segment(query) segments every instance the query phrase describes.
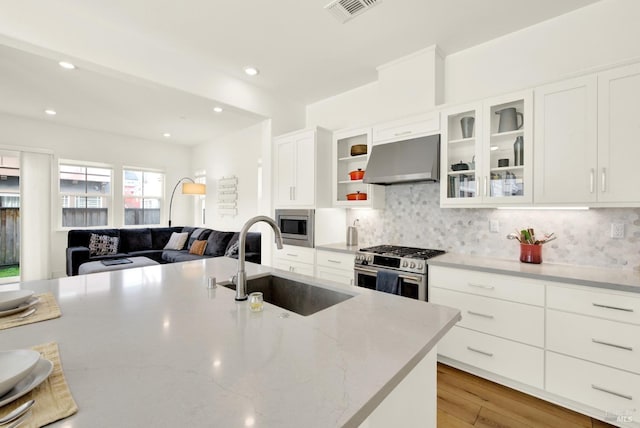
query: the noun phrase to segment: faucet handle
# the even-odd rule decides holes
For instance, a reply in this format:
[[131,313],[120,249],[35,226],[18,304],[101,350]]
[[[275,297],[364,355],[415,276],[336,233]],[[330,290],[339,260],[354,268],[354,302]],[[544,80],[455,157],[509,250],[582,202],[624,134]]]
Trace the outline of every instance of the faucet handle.
[[230,282],[235,285],[237,286],[237,275],[233,275],[230,279]]

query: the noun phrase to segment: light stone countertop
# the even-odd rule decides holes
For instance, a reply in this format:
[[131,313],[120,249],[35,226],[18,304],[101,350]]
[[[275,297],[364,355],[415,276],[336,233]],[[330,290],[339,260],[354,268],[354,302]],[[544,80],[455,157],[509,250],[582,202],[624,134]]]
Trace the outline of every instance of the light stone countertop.
[[[220,258],[84,275],[54,280],[25,282],[20,287],[38,292],[52,291],[62,310],[61,318],[0,331],[0,349],[24,348],[51,341],[58,342],[64,372],[79,409],[78,414],[50,426],[65,427],[221,427],[357,427],[418,363],[460,318],[459,310],[360,288],[341,288],[339,284],[279,271],[280,275],[349,293],[355,297],[307,317],[289,312],[289,317],[281,317],[285,310],[266,303],[263,313],[250,313],[247,302],[234,302],[234,291],[220,286],[210,290],[206,286],[206,277],[215,276],[222,282],[236,272],[237,260]],[[246,263],[249,278],[268,274],[272,268]]]
[[331,251],[344,253],[355,254],[361,247],[357,245],[353,246],[349,246],[344,243],[335,243],[319,245],[316,245],[315,249],[320,250]]
[[575,284],[629,292],[640,293],[640,272],[629,270],[609,269],[605,268],[549,263],[533,264],[523,263],[518,260],[509,260],[478,256],[451,253],[447,253],[428,260],[428,266],[440,266],[467,269],[493,273],[508,274],[530,278]]

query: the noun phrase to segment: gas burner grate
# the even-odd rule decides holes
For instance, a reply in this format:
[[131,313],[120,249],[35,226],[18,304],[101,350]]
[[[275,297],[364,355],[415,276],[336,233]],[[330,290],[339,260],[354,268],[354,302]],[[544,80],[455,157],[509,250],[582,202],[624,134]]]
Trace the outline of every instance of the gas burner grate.
[[413,247],[409,247],[389,245],[380,245],[378,246],[364,248],[359,251],[363,252],[367,252],[376,254],[419,259],[428,259],[444,253],[446,251],[431,249],[426,249]]

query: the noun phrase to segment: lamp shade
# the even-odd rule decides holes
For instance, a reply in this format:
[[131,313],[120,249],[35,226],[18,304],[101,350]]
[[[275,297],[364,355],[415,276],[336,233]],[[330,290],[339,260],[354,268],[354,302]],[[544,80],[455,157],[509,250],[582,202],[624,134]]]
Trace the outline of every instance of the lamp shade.
[[195,183],[191,183],[187,182],[182,184],[182,193],[184,194],[195,195],[202,195],[206,194],[206,186],[205,184]]

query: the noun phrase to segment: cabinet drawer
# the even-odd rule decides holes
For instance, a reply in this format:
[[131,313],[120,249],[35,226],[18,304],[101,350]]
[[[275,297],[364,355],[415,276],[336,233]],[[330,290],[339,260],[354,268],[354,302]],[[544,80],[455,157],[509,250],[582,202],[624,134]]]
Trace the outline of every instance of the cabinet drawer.
[[433,112],[431,113],[423,114],[380,124],[373,127],[372,136],[373,144],[396,141],[414,138],[429,134],[438,131],[440,126],[439,119],[439,112]]
[[340,269],[336,269],[328,267],[318,265],[316,268],[316,276],[319,278],[328,280],[351,286],[354,284],[354,273],[353,269],[350,271]]
[[461,291],[468,293],[533,305],[544,306],[545,287],[542,281],[513,276],[489,273],[463,269],[459,269],[436,266],[429,266],[429,282],[431,286]]
[[547,313],[547,349],[575,356],[595,362],[634,372],[640,374],[640,326],[595,318],[587,316],[562,312],[549,309]]
[[581,287],[549,285],[547,289],[547,307],[557,309],[564,311],[573,312],[618,321],[640,324],[640,297],[631,293],[614,293]]
[[625,417],[627,421],[640,421],[640,376],[578,359],[547,352],[546,389],[550,392],[587,405],[606,412],[605,416],[615,423],[617,417]]
[[355,255],[353,254],[344,253],[320,250],[317,250],[316,255],[316,263],[319,265],[340,269],[353,271]]
[[303,263],[314,264],[315,262],[315,250],[310,248],[291,246],[285,245],[282,250],[276,250],[274,253],[274,258],[278,259],[294,261]]
[[299,263],[299,262],[280,259],[274,259],[274,267],[278,269],[284,270],[310,276],[314,276],[314,264]]
[[463,319],[457,324],[461,326],[539,347],[544,347],[544,308],[516,303],[479,296],[434,287],[430,289],[429,302],[440,304],[460,309]]
[[466,329],[455,325],[438,344],[438,353],[447,357],[538,388],[543,388],[544,368],[544,354],[542,349],[537,348]]

